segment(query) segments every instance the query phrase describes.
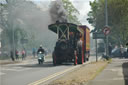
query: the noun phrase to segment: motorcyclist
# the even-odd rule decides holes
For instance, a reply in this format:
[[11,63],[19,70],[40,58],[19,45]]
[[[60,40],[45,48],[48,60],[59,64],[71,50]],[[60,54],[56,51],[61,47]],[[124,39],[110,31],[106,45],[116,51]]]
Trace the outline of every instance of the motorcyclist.
[[44,62],[45,59],[44,54],[45,51],[44,50],[42,47],[42,46],[41,44],[37,52],[38,60],[39,65],[40,64]]
[[40,51],[43,55],[45,51],[44,50],[41,44],[37,52],[38,55]]

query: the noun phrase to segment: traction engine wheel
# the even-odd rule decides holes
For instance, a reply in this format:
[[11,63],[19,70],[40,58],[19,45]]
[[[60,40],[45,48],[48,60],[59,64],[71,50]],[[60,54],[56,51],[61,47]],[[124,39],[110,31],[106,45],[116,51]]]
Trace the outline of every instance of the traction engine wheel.
[[56,58],[55,52],[54,51],[52,55],[53,59],[53,64],[55,67],[57,63]]

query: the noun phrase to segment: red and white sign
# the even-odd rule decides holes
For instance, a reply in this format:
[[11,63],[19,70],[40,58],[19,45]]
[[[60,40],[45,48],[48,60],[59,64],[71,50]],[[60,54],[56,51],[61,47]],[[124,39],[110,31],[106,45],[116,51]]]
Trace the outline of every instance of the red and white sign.
[[110,28],[108,27],[104,27],[103,32],[106,36],[107,35],[110,33]]

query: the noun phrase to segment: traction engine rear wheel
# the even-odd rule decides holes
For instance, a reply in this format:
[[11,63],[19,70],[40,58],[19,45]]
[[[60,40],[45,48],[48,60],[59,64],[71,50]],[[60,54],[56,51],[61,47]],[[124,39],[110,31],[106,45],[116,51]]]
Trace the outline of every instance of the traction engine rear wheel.
[[53,64],[55,67],[57,63],[56,60],[56,56],[54,52],[53,51],[53,56],[52,54],[53,60]]

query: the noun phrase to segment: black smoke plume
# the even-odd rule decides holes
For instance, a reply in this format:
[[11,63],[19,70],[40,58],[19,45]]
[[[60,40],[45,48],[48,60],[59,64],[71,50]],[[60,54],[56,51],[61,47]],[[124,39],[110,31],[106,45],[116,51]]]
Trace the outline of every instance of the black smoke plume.
[[56,0],[51,2],[50,13],[53,24],[54,23],[57,21],[62,22],[67,22],[67,19],[66,10],[64,9],[62,0]]

